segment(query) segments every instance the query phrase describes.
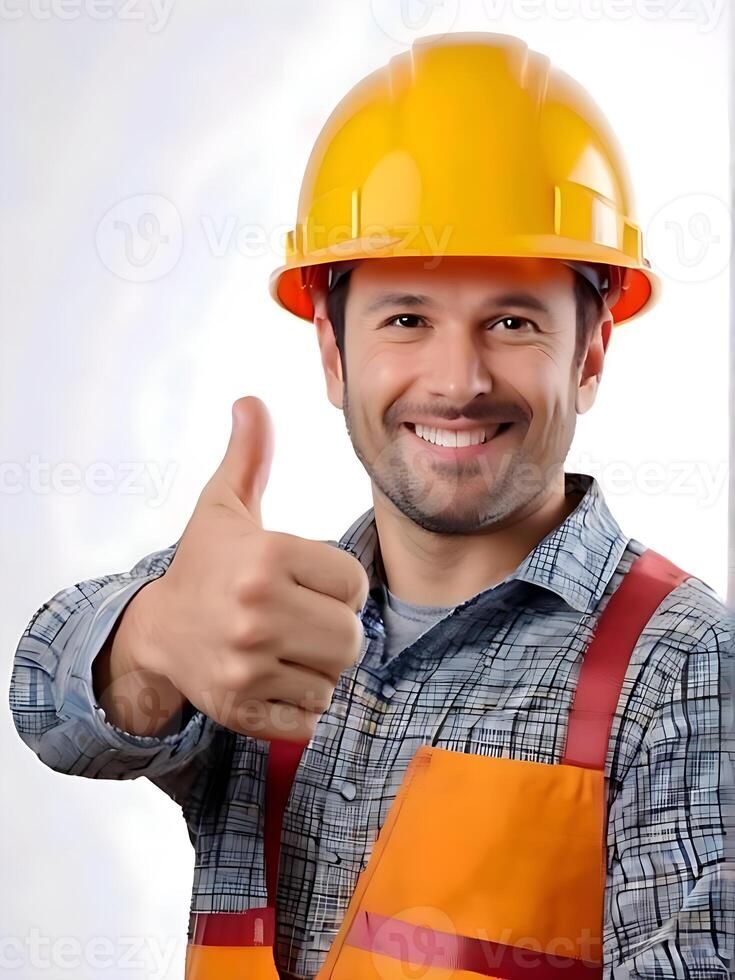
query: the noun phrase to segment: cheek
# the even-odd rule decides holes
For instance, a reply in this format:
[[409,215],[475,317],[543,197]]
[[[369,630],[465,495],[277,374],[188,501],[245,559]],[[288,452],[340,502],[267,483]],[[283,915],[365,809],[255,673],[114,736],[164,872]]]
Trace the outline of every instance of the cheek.
[[528,356],[518,357],[508,362],[506,377],[511,388],[515,389],[519,401],[525,402],[530,418],[530,431],[536,436],[546,439],[552,430],[564,428],[564,421],[570,412],[570,397],[569,378],[552,356],[544,350],[528,352]]
[[355,354],[360,369],[375,375],[390,377],[399,375],[404,376],[412,370],[416,371],[417,365],[416,349],[407,343],[392,343],[374,342],[356,347]]
[[[362,405],[369,406],[369,415],[378,412],[383,413],[411,386],[416,375],[416,366],[414,361],[393,351],[371,349],[356,353],[352,377],[355,381],[350,381],[350,391],[354,387],[358,390]],[[352,362],[348,366],[349,373]]]

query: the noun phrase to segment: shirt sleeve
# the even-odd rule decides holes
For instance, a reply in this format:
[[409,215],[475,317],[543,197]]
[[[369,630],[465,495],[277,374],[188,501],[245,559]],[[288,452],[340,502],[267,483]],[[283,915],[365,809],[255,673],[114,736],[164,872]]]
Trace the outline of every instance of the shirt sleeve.
[[735,942],[735,728],[733,717],[733,676],[735,665],[732,625],[728,622],[722,630],[715,626],[708,630],[708,642],[687,654],[672,691],[658,707],[643,740],[639,757],[628,771],[608,814],[608,859],[603,950],[603,980],[730,980]]
[[179,542],[140,560],[131,570],[76,584],[57,593],[36,612],[23,633],[14,658],[9,701],[17,733],[43,763],[58,772],[92,778],[129,779],[146,776],[183,806],[198,777],[214,762],[227,730],[196,709],[180,731],[160,737],[131,734],[109,722],[93,694],[92,663],[128,602],[140,588],[166,572]]

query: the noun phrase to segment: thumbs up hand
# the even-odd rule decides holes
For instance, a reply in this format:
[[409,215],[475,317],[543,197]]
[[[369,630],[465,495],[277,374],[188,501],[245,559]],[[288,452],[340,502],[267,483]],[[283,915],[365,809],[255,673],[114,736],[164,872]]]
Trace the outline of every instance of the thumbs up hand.
[[328,708],[340,674],[358,660],[364,634],[359,616],[368,595],[368,576],[357,558],[326,543],[262,529],[260,504],[268,481],[274,448],[273,426],[265,403],[252,395],[234,402],[232,432],[223,460],[202,491],[167,572],[136,594],[140,665],[163,676],[196,707],[229,729],[263,739],[284,739],[305,743],[311,739],[319,716]]

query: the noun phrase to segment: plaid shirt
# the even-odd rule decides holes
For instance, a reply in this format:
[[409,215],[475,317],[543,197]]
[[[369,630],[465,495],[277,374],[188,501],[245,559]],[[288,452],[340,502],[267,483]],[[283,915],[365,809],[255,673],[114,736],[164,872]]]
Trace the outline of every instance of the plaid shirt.
[[[300,764],[283,823],[276,942],[281,965],[296,977],[312,977],[323,963],[410,760],[420,745],[554,764],[559,763],[581,658],[603,607],[644,546],[622,534],[593,477],[567,473],[568,486],[586,491],[576,509],[532,550],[511,576],[452,609],[385,665],[380,660],[387,641],[380,603],[379,549],[372,508],[355,522],[336,545],[360,559],[370,579],[370,594],[362,615],[365,638],[359,663],[344,672]],[[735,731],[731,685],[735,656],[733,615],[708,585],[691,575],[662,601],[635,646],[612,727],[604,775],[610,778],[603,947],[604,980],[631,978],[727,978],[735,941]],[[91,663],[127,601],[144,584],[165,573],[178,543],[144,558],[129,571],[83,582],[62,590],[36,611],[17,648],[9,698],[18,733],[45,764],[60,772],[93,778],[130,779],[145,776],[180,804],[196,854],[191,910],[236,911],[266,905],[262,838],[267,742],[233,733],[197,711],[180,732],[162,738],[134,736],[108,723],[92,692]]]

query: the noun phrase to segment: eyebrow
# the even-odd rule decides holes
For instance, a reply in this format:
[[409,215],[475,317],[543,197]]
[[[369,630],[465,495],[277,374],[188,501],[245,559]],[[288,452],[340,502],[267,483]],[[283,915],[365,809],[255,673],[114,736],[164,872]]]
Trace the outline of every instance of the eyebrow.
[[[372,313],[387,306],[434,306],[434,302],[430,296],[421,294],[401,293],[382,293],[367,306],[363,313],[367,314]],[[483,305],[523,307],[551,315],[551,311],[548,306],[532,294],[515,292],[485,298]]]

